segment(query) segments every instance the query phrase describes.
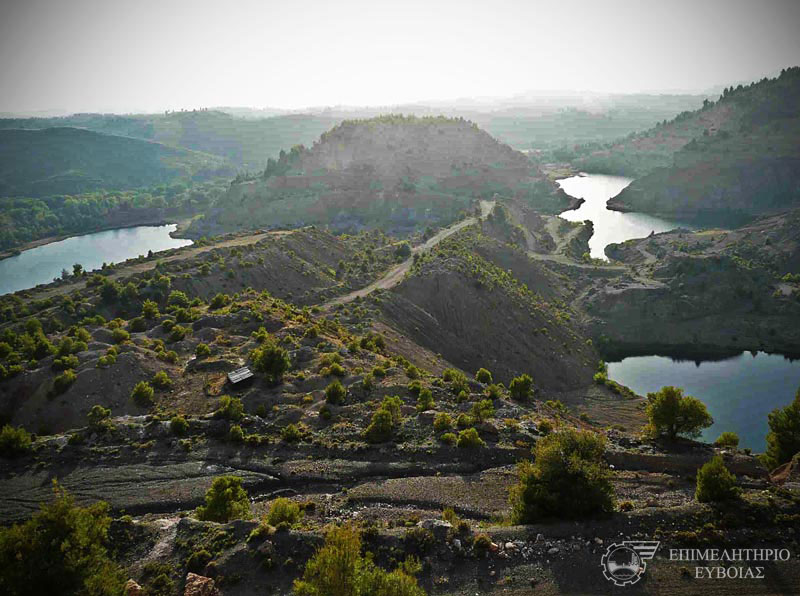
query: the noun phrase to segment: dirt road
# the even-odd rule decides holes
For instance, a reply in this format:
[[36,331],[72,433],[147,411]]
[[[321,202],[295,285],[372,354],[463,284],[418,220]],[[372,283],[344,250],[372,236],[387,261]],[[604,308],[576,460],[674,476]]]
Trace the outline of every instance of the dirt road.
[[[430,249],[446,238],[464,228],[477,223],[478,218],[470,217],[442,230],[422,244],[412,248],[412,256],[391,269],[382,277],[369,285],[345,295],[333,299],[323,305],[322,309],[329,309],[337,305],[348,303],[359,297],[364,297],[377,290],[384,289],[389,289],[399,284],[410,269],[413,263],[413,258],[415,254],[426,251]],[[495,201],[481,201],[481,218],[485,218],[494,207]]]

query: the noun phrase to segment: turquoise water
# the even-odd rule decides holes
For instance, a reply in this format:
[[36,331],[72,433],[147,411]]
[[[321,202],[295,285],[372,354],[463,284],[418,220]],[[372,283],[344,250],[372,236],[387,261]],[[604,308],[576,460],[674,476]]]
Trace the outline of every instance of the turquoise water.
[[625,213],[609,210],[606,206],[607,201],[618,194],[632,182],[632,178],[598,174],[581,174],[581,175],[559,180],[558,183],[565,192],[572,197],[586,199],[578,209],[563,212],[559,216],[572,222],[590,220],[594,223],[594,235],[589,239],[590,254],[594,258],[607,260],[604,250],[607,245],[613,243],[620,243],[630,239],[647,237],[651,232],[660,233],[680,227],[691,228],[691,226],[640,213]]
[[609,363],[609,377],[643,395],[669,385],[681,386],[686,393],[703,401],[714,419],[714,424],[702,434],[703,440],[714,441],[722,431],[734,431],[740,436],[740,448],[750,447],[754,452],[763,452],[765,448],[765,437],[768,430],[767,415],[772,409],[789,405],[800,385],[800,360],[791,361],[779,355],[746,352],[725,360],[704,362],[678,361],[663,356],[640,356],[624,358],[621,362]]
[[114,263],[147,254],[149,250],[156,252],[192,244],[192,240],[171,238],[169,234],[176,229],[175,223],[161,226],[142,226],[112,230],[77,236],[24,251],[20,254],[0,261],[0,295],[30,288],[39,284],[52,282],[55,277],[60,277],[62,269],[72,270],[73,264],[79,263],[88,271],[101,267],[103,262]]

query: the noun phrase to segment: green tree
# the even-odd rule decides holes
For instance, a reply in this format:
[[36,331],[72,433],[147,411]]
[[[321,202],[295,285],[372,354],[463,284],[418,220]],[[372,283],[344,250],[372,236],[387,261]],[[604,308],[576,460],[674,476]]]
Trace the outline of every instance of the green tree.
[[224,523],[236,519],[250,519],[250,503],[248,495],[242,485],[242,478],[235,476],[222,476],[214,479],[212,485],[208,490],[205,496],[205,505],[197,508],[197,518],[206,521],[212,521]]
[[479,368],[476,373],[475,377],[477,381],[486,384],[491,384],[493,381],[492,373],[488,370],[484,368]]
[[325,394],[327,403],[335,405],[339,405],[344,402],[346,395],[346,390],[339,380],[335,380],[326,387]]
[[73,274],[75,277],[79,277],[83,275],[83,267],[81,264],[77,263],[73,265]]
[[737,434],[730,431],[726,431],[720,434],[720,435],[714,443],[714,445],[720,447],[737,448],[739,443],[739,438]]
[[767,451],[762,457],[763,461],[767,467],[772,468],[776,467],[791,460],[794,455],[800,451],[800,389],[798,389],[794,399],[787,407],[773,410],[768,416],[769,431],[766,438],[767,444]]
[[602,459],[605,447],[605,438],[591,432],[570,429],[546,436],[537,442],[534,452],[534,462],[522,462],[518,468],[519,482],[509,491],[513,522],[520,524],[530,524],[546,518],[579,518],[614,510],[614,493],[609,472]]
[[414,575],[420,568],[416,559],[409,558],[395,570],[388,572],[375,565],[371,556],[362,556],[362,544],[359,530],[351,525],[332,527],[326,535],[325,543],[306,564],[302,578],[294,581],[293,592],[297,596],[425,596],[424,590],[420,588]]
[[238,421],[244,416],[244,409],[243,404],[240,398],[235,398],[225,395],[220,398],[220,404],[218,409],[214,413],[215,417],[222,418],[233,421]]
[[693,397],[684,395],[683,389],[671,386],[665,386],[655,393],[647,393],[648,403],[646,411],[648,416],[650,432],[657,435],[666,435],[670,440],[674,440],[679,434],[695,437],[699,435],[701,430],[710,426],[714,422],[704,404],[699,400]]
[[111,523],[106,502],[98,502],[88,507],[76,506],[72,497],[54,482],[54,501],[41,505],[41,510],[26,522],[0,529],[0,593],[10,596],[27,596],[50,594],[80,594],[90,596],[117,596],[122,593],[124,577],[119,567],[109,558],[106,546],[108,529]]
[[0,431],[0,455],[4,457],[14,457],[25,453],[31,449],[32,442],[31,435],[22,427],[15,428],[10,425],[4,425]]
[[283,348],[272,342],[268,342],[259,348],[253,350],[252,356],[255,369],[260,372],[265,373],[268,379],[274,382],[278,382],[290,368],[291,364],[288,352]]
[[488,419],[494,416],[495,411],[491,400],[485,399],[486,400],[481,400],[474,403],[471,409],[471,414],[473,418],[479,422],[483,422]]
[[158,305],[157,303],[151,300],[145,300],[142,306],[142,316],[148,320],[152,320],[160,316]]
[[131,397],[138,406],[145,407],[149,406],[153,404],[154,389],[145,381],[139,381],[134,387],[131,394]]
[[695,498],[700,502],[713,502],[727,500],[735,497],[737,493],[736,482],[735,476],[727,469],[721,456],[717,455],[701,467],[697,474]]
[[509,391],[512,398],[517,401],[525,401],[531,396],[532,392],[533,380],[529,375],[525,374],[514,378],[509,385]]
[[280,524],[286,524],[290,527],[296,525],[302,516],[302,512],[298,504],[285,497],[277,497],[271,504],[268,512],[266,516],[267,523],[276,527]]

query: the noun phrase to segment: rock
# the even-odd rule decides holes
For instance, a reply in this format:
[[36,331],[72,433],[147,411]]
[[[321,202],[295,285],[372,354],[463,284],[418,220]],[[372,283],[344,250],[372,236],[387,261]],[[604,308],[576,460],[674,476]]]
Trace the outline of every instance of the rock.
[[221,592],[216,587],[213,579],[188,572],[185,585],[184,596],[221,596]]
[[552,547],[546,552],[550,555],[558,554],[559,552],[559,548],[557,547]]
[[453,547],[457,550],[461,550],[462,546],[461,540],[457,538],[452,541]]
[[595,544],[600,545],[604,544],[603,543],[603,541],[601,538],[597,537],[595,537],[594,540]]
[[537,534],[535,542],[538,543],[544,541],[544,537],[543,534],[539,533],[540,534]]
[[132,579],[129,579],[126,583],[124,587],[124,596],[143,596],[144,592],[142,587],[138,583]]

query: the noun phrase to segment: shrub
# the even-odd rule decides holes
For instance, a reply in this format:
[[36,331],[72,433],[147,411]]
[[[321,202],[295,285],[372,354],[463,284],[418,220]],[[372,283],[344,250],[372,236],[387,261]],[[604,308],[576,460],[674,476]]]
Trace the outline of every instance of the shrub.
[[450,384],[452,392],[457,395],[462,391],[469,392],[469,386],[466,376],[461,372],[455,369],[445,369],[442,374],[442,379]]
[[476,429],[474,428],[468,428],[460,432],[458,436],[457,446],[460,448],[476,448],[485,446],[485,442],[480,437]]
[[253,350],[252,356],[254,364],[256,370],[265,374],[270,381],[274,382],[278,382],[289,369],[291,365],[288,353],[285,349],[272,342],[268,342],[261,347]]
[[203,343],[199,343],[195,349],[195,354],[197,358],[203,358],[207,357],[211,355],[211,348],[207,344]]
[[170,294],[168,298],[168,305],[173,306],[184,308],[188,308],[190,305],[190,301],[185,293],[181,291],[177,290],[173,290]]
[[410,379],[415,380],[420,378],[420,370],[415,366],[410,364],[405,368],[406,376]]
[[697,481],[695,495],[696,499],[700,502],[711,502],[727,500],[736,496],[737,492],[735,477],[726,467],[721,456],[717,455],[701,467],[697,474]]
[[486,384],[490,384],[493,382],[493,378],[491,372],[484,368],[479,368],[475,375],[475,379],[479,382]]
[[739,443],[739,439],[738,435],[734,432],[726,431],[720,434],[720,435],[714,443],[715,446],[722,447],[733,448],[733,449],[737,448]]
[[111,410],[100,405],[94,405],[87,414],[87,417],[90,427],[98,431],[103,432],[112,429],[113,427],[110,420],[111,414]]
[[227,395],[221,397],[219,408],[214,413],[215,417],[234,421],[238,421],[243,417],[244,409],[242,402],[240,398],[233,398]]
[[435,405],[435,404],[431,390],[427,388],[422,388],[417,401],[416,408],[420,412],[432,409]]
[[296,596],[424,596],[425,592],[418,586],[413,574],[420,568],[416,561],[408,560],[392,572],[388,572],[377,566],[371,557],[362,555],[362,546],[359,530],[350,524],[333,528],[328,531],[324,544],[306,564],[302,578],[294,581],[293,592]]
[[150,383],[155,388],[164,390],[172,387],[173,383],[166,371],[162,370],[156,373]]
[[447,432],[440,437],[440,441],[445,444],[451,446],[455,445],[457,442],[457,436],[451,432]]
[[474,403],[471,409],[471,414],[474,420],[482,422],[494,416],[495,411],[491,400],[485,399]]
[[500,399],[502,396],[502,387],[497,384],[489,384],[486,389],[486,394],[489,399],[494,400]]
[[531,397],[532,393],[533,380],[529,375],[525,374],[514,378],[509,385],[509,392],[512,398],[517,401],[524,401]]
[[85,594],[93,596],[117,596],[123,592],[124,577],[119,567],[110,558],[106,547],[108,530],[111,523],[108,504],[99,502],[87,507],[76,506],[72,497],[54,482],[54,500],[42,506],[40,511],[24,523],[0,529],[0,592],[9,596],[22,596],[36,594]]
[[433,427],[436,432],[440,432],[448,430],[452,428],[453,424],[452,417],[448,413],[444,412],[439,412],[435,417],[433,423]]
[[385,396],[381,403],[380,408],[388,411],[392,417],[392,422],[395,426],[400,423],[402,419],[401,410],[403,403],[399,396]]
[[152,387],[145,381],[139,381],[134,387],[131,394],[131,397],[135,403],[141,407],[146,407],[152,405],[153,401],[154,391]]
[[648,426],[651,433],[656,435],[663,434],[673,441],[680,434],[691,436],[697,436],[703,428],[710,426],[714,422],[704,404],[696,398],[689,396],[684,396],[682,389],[670,386],[666,386],[655,393],[647,393],[648,403],[646,410],[649,422]]
[[212,559],[211,553],[204,549],[195,551],[187,558],[186,565],[188,571],[199,574],[203,572],[206,566]]
[[473,420],[468,414],[464,413],[460,413],[456,419],[456,426],[459,428],[465,428],[473,424]]
[[302,512],[299,505],[287,498],[279,497],[272,502],[266,517],[266,522],[271,525],[277,527],[281,524],[286,524],[291,527],[297,524],[302,516]]
[[539,434],[543,435],[547,435],[551,433],[553,429],[553,423],[546,419],[541,419],[543,420],[538,421],[537,426]]
[[245,437],[243,429],[240,425],[231,425],[228,432],[228,440],[234,443],[240,443],[244,442]]
[[281,430],[281,437],[283,441],[292,443],[301,441],[305,434],[298,425],[293,424],[289,424]]
[[327,375],[335,376],[340,378],[346,376],[346,370],[338,363],[334,362],[326,369]]
[[231,299],[227,294],[217,293],[212,299],[209,303],[209,309],[214,310],[222,308],[226,306],[231,303]]
[[155,319],[160,316],[158,305],[156,302],[149,300],[145,300],[142,306],[142,316],[146,319],[151,320]]
[[79,367],[79,360],[77,356],[73,354],[54,359],[53,364],[53,369],[60,370],[73,369]]
[[7,458],[17,456],[30,450],[32,443],[31,435],[22,427],[16,428],[5,424],[0,432],[0,455]]
[[492,542],[488,535],[484,533],[481,533],[476,535],[473,541],[473,548],[477,554],[482,555],[490,550],[492,546]]
[[68,369],[63,371],[60,375],[56,376],[54,380],[53,391],[54,395],[59,395],[63,393],[77,380],[77,376],[73,369]]
[[784,408],[779,408],[772,411],[768,416],[769,431],[766,438],[767,444],[767,449],[762,459],[767,467],[772,468],[776,467],[791,460],[794,454],[800,452],[800,390],[799,388],[793,402]]
[[391,437],[393,430],[393,420],[391,412],[383,408],[379,408],[373,415],[370,425],[365,430],[364,435],[367,440],[372,443],[379,443],[388,441]]
[[613,487],[610,480],[610,474],[602,459],[605,446],[604,438],[589,431],[578,431],[570,429],[544,437],[537,442],[534,452],[534,463],[524,462],[519,465],[519,483],[511,488],[510,495],[513,522],[519,524],[529,524],[545,518],[578,518],[605,512],[611,512],[614,507]]
[[242,485],[242,478],[235,476],[222,476],[215,479],[205,495],[205,506],[197,507],[197,516],[199,520],[224,523],[236,519],[248,519],[250,515],[250,502],[247,494]]
[[112,338],[114,342],[118,344],[129,340],[130,336],[128,332],[121,328],[117,328],[112,331]]
[[174,325],[171,330],[169,338],[171,342],[175,342],[182,341],[190,331],[188,328],[180,325]]
[[189,425],[186,419],[181,415],[176,415],[171,418],[170,423],[170,429],[172,433],[178,436],[184,436],[188,431]]
[[339,380],[335,380],[326,387],[325,394],[327,403],[335,405],[339,405],[343,403],[346,397],[346,390]]

